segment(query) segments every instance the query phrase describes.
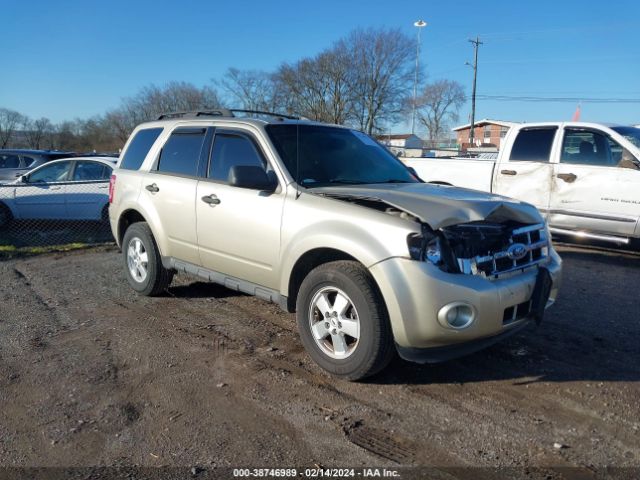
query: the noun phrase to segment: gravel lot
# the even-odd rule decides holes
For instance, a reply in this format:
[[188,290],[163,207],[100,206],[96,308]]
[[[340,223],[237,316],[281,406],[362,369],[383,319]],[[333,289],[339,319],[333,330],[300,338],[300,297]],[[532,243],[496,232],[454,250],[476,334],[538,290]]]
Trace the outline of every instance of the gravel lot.
[[576,467],[571,478],[598,478],[610,467],[640,467],[640,256],[567,247],[559,248],[565,262],[564,288],[558,301],[541,326],[472,356],[436,366],[420,366],[397,360],[384,373],[364,383],[349,383],[328,377],[308,359],[298,339],[293,316],[282,312],[276,305],[179,275],[165,297],[140,298],[126,285],[119,253],[112,248],[41,256],[0,262],[0,466],[160,466],[201,467],[207,472],[226,467],[379,466],[428,465],[452,479],[457,475],[446,467],[515,467],[529,478],[562,477],[563,467]]

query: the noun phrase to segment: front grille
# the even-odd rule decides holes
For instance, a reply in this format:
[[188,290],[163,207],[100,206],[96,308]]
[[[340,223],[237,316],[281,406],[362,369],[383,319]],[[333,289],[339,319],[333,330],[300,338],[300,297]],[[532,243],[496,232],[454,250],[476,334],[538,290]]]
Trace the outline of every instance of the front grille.
[[511,231],[506,242],[500,248],[485,254],[477,255],[470,258],[457,258],[459,268],[462,273],[496,278],[507,273],[523,270],[538,265],[547,261],[549,244],[544,224],[536,224],[517,227]]

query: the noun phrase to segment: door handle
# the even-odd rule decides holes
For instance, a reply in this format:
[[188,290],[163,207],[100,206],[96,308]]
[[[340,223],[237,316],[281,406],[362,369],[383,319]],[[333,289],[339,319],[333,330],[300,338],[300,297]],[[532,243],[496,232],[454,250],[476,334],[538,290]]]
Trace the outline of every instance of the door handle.
[[59,190],[62,188],[59,186],[52,186],[51,185],[50,190]]
[[577,178],[576,174],[570,173],[561,173],[556,175],[558,179],[559,178],[568,183],[573,183]]
[[101,185],[97,187],[100,189],[104,189],[108,188],[108,185]]
[[154,183],[146,186],[145,185],[145,189],[149,191],[149,192],[156,193],[159,191],[159,186],[158,188],[157,184]]
[[517,172],[514,170],[501,170],[501,172],[500,173],[504,175],[508,175],[512,176],[517,175]]
[[216,195],[212,194],[211,195],[205,196],[204,196],[200,199],[205,203],[209,204],[210,206],[214,206],[219,204],[222,202],[221,201]]

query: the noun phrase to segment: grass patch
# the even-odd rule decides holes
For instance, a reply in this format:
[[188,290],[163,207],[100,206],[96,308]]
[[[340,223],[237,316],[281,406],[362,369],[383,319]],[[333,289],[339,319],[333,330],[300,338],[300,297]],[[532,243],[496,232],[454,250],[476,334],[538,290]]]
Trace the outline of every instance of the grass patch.
[[26,256],[36,255],[55,252],[63,252],[89,248],[97,246],[96,244],[89,244],[85,243],[76,242],[61,245],[39,246],[28,246],[18,247],[11,245],[0,245],[0,260]]

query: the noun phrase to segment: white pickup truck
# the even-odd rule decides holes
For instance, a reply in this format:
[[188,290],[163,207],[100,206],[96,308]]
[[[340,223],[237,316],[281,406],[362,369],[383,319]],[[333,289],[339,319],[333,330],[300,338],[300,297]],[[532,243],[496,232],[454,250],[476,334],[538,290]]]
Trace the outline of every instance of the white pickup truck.
[[640,237],[640,128],[627,126],[577,122],[559,123],[522,124],[512,127],[507,134],[496,160],[461,158],[436,159],[432,158],[402,159],[426,182],[452,185],[491,192],[515,198],[535,205],[547,219],[552,232],[625,244]]

